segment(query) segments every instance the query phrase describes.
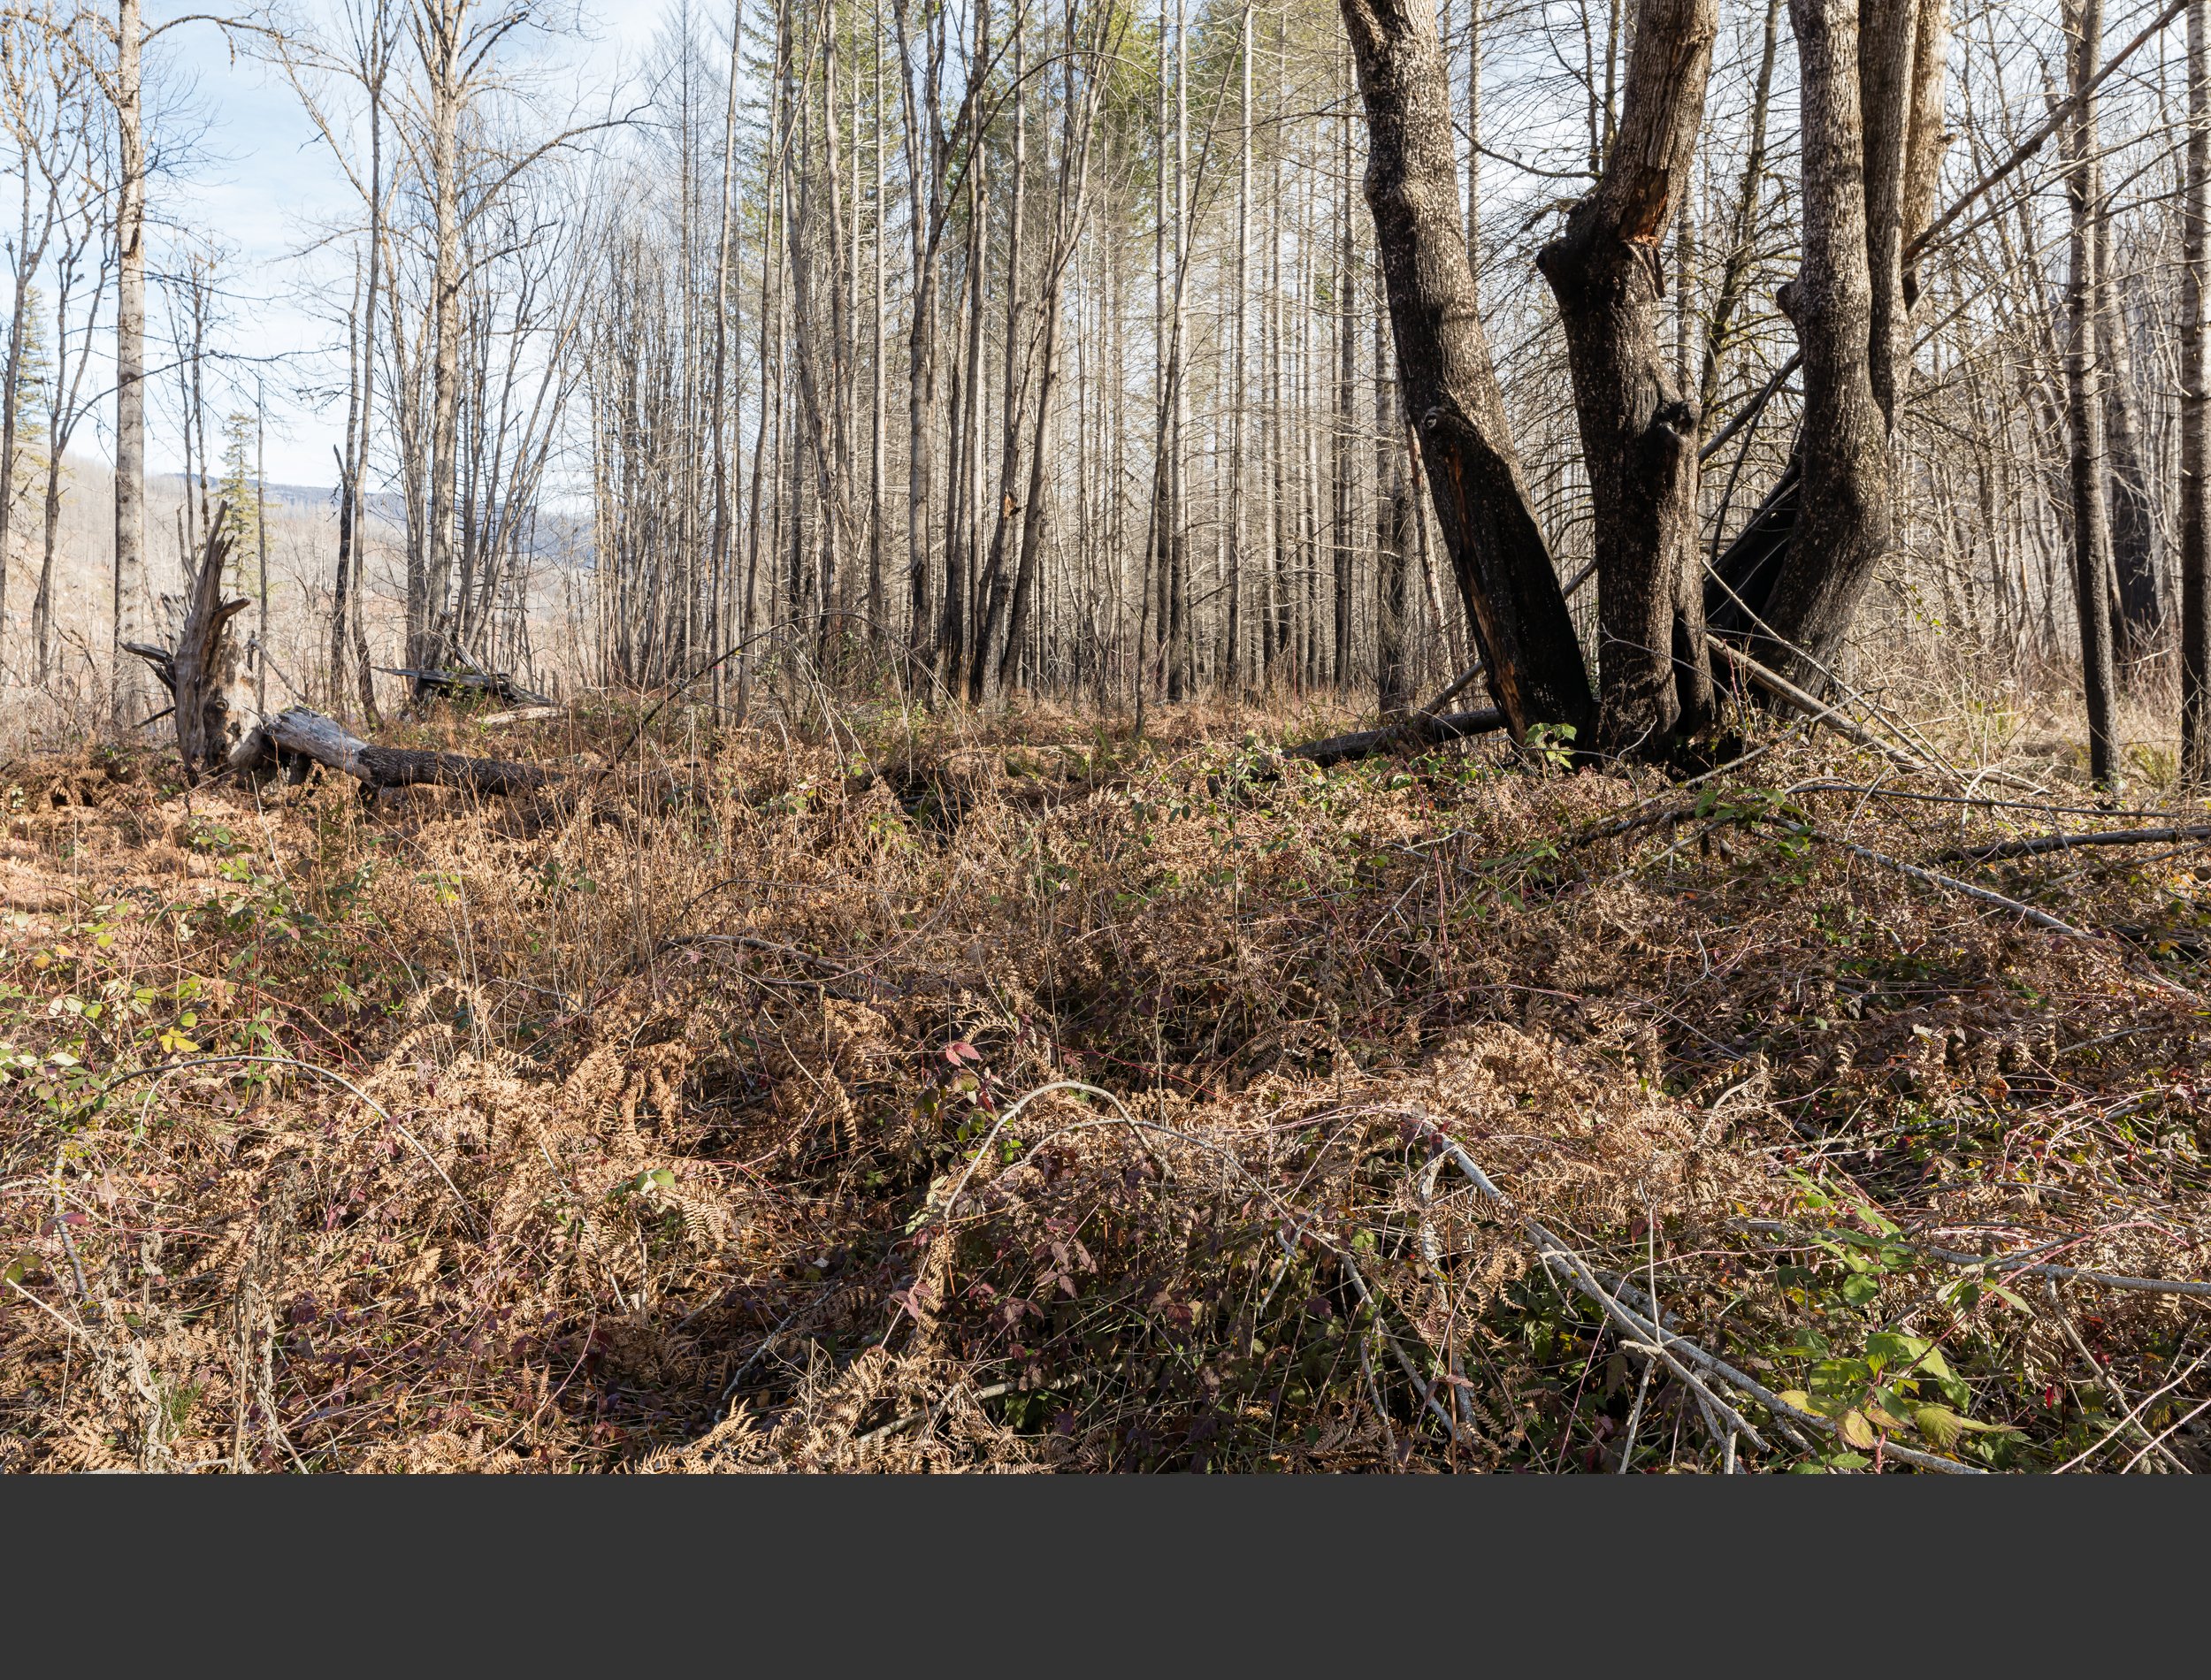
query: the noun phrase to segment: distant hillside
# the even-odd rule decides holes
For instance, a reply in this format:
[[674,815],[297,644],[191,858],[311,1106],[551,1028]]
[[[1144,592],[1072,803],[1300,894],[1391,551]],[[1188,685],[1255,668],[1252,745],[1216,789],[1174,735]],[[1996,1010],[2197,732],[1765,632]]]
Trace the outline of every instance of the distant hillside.
[[[591,520],[549,510],[539,513],[529,549],[534,558],[589,569],[593,555]],[[268,501],[290,514],[335,519],[338,500],[336,487],[271,483],[264,489]],[[372,493],[364,500],[371,517],[395,532],[405,530],[406,505],[403,496],[389,491]],[[187,482],[181,473],[149,475],[149,485],[153,500],[168,505],[183,494]]]

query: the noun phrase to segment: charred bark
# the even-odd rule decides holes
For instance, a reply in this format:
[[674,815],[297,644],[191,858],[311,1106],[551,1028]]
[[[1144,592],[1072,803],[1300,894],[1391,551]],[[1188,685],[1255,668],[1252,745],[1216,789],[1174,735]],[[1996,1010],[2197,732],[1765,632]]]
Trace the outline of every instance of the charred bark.
[[1438,524],[1485,661],[1493,694],[1518,738],[1537,723],[1568,724],[1587,740],[1595,712],[1575,633],[1511,437],[1479,311],[1458,201],[1450,98],[1431,0],[1341,0],[1368,120],[1369,141],[1365,191],[1374,221],[1404,399],[1422,443]]
[[1282,756],[1304,760],[1324,767],[1401,749],[1439,744],[1497,730],[1506,726],[1506,715],[1493,706],[1437,715],[1418,713],[1385,727],[1326,738],[1283,750]]
[[2067,7],[2075,113],[2069,126],[2066,154],[2070,241],[2068,309],[2067,386],[2074,577],[2092,778],[2099,786],[2110,787],[2114,775],[2114,654],[2111,590],[2108,585],[2110,536],[2104,479],[2106,466],[2103,393],[2096,304],[2103,288],[2099,272],[2101,178],[2096,107],[2090,92],[2100,47],[2102,0],[2078,0]]

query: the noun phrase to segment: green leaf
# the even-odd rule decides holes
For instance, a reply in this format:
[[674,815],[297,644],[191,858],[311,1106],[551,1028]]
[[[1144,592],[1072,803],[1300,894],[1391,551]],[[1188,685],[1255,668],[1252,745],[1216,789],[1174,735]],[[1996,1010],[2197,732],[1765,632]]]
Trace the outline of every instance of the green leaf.
[[1915,1423],[1922,1433],[1937,1445],[1947,1449],[1956,1442],[1962,1433],[2002,1434],[2017,1432],[2001,1424],[1985,1424],[1968,1418],[1944,1406],[1929,1405],[1916,1409],[1914,1415]]
[[1915,1424],[1920,1433],[1939,1449],[1947,1450],[1954,1446],[1962,1432],[1963,1419],[1947,1407],[1937,1405],[1928,1405],[1918,1408],[1914,1414]]
[[1854,1409],[1845,1413],[1839,1422],[1838,1432],[1840,1438],[1850,1446],[1863,1449],[1871,1449],[1876,1446],[1878,1439],[1873,1424],[1863,1412]]
[[1840,1292],[1845,1301],[1853,1306],[1863,1306],[1879,1295],[1881,1282],[1878,1276],[1871,1273],[1855,1273],[1844,1279],[1840,1287]]

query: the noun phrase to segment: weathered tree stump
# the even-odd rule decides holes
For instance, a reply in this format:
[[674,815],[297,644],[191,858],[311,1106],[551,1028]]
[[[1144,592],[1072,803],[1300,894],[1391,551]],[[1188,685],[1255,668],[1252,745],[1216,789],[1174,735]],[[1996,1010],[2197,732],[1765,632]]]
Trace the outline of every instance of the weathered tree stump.
[[222,574],[230,546],[226,503],[216,512],[204,553],[191,581],[186,617],[173,650],[146,644],[125,644],[127,650],[148,661],[173,698],[179,752],[188,780],[218,770],[249,772],[276,760],[296,783],[312,761],[361,781],[366,792],[413,785],[451,785],[493,796],[539,791],[559,779],[556,774],[520,763],[424,750],[382,747],[354,737],[336,722],[305,706],[294,706],[271,716],[262,715],[242,653],[227,631],[231,620],[250,605],[247,599],[221,600]]
[[180,753],[187,779],[222,769],[244,769],[266,754],[254,687],[241,650],[227,632],[231,620],[252,604],[247,599],[222,600],[223,575],[232,545],[226,501],[216,512],[199,564],[189,581],[186,614],[174,649],[126,642],[125,649],[147,660],[172,696]]

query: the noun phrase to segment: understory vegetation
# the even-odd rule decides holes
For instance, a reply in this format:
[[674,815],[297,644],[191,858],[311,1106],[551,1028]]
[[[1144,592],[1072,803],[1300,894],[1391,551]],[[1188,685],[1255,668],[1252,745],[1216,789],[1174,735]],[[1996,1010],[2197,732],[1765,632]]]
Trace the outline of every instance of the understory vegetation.
[[[1687,785],[1488,740],[1316,770],[1271,748],[1340,720],[1182,708],[1131,731],[1043,706],[990,715],[851,707],[831,718],[795,700],[747,729],[609,710],[503,730],[502,745],[565,775],[545,795],[499,803],[424,789],[364,804],[348,781],[179,786],[173,755],[86,748],[8,766],[0,988],[0,1468],[239,1470],[2203,1470],[2211,1394],[2211,1119],[2200,1073],[2211,877],[2200,842],[1971,856],[2018,836],[2188,823],[2177,804],[2107,809],[2016,753],[2008,776],[1920,771],[1765,724],[1746,760]],[[486,731],[452,715],[406,738],[466,749]]]

